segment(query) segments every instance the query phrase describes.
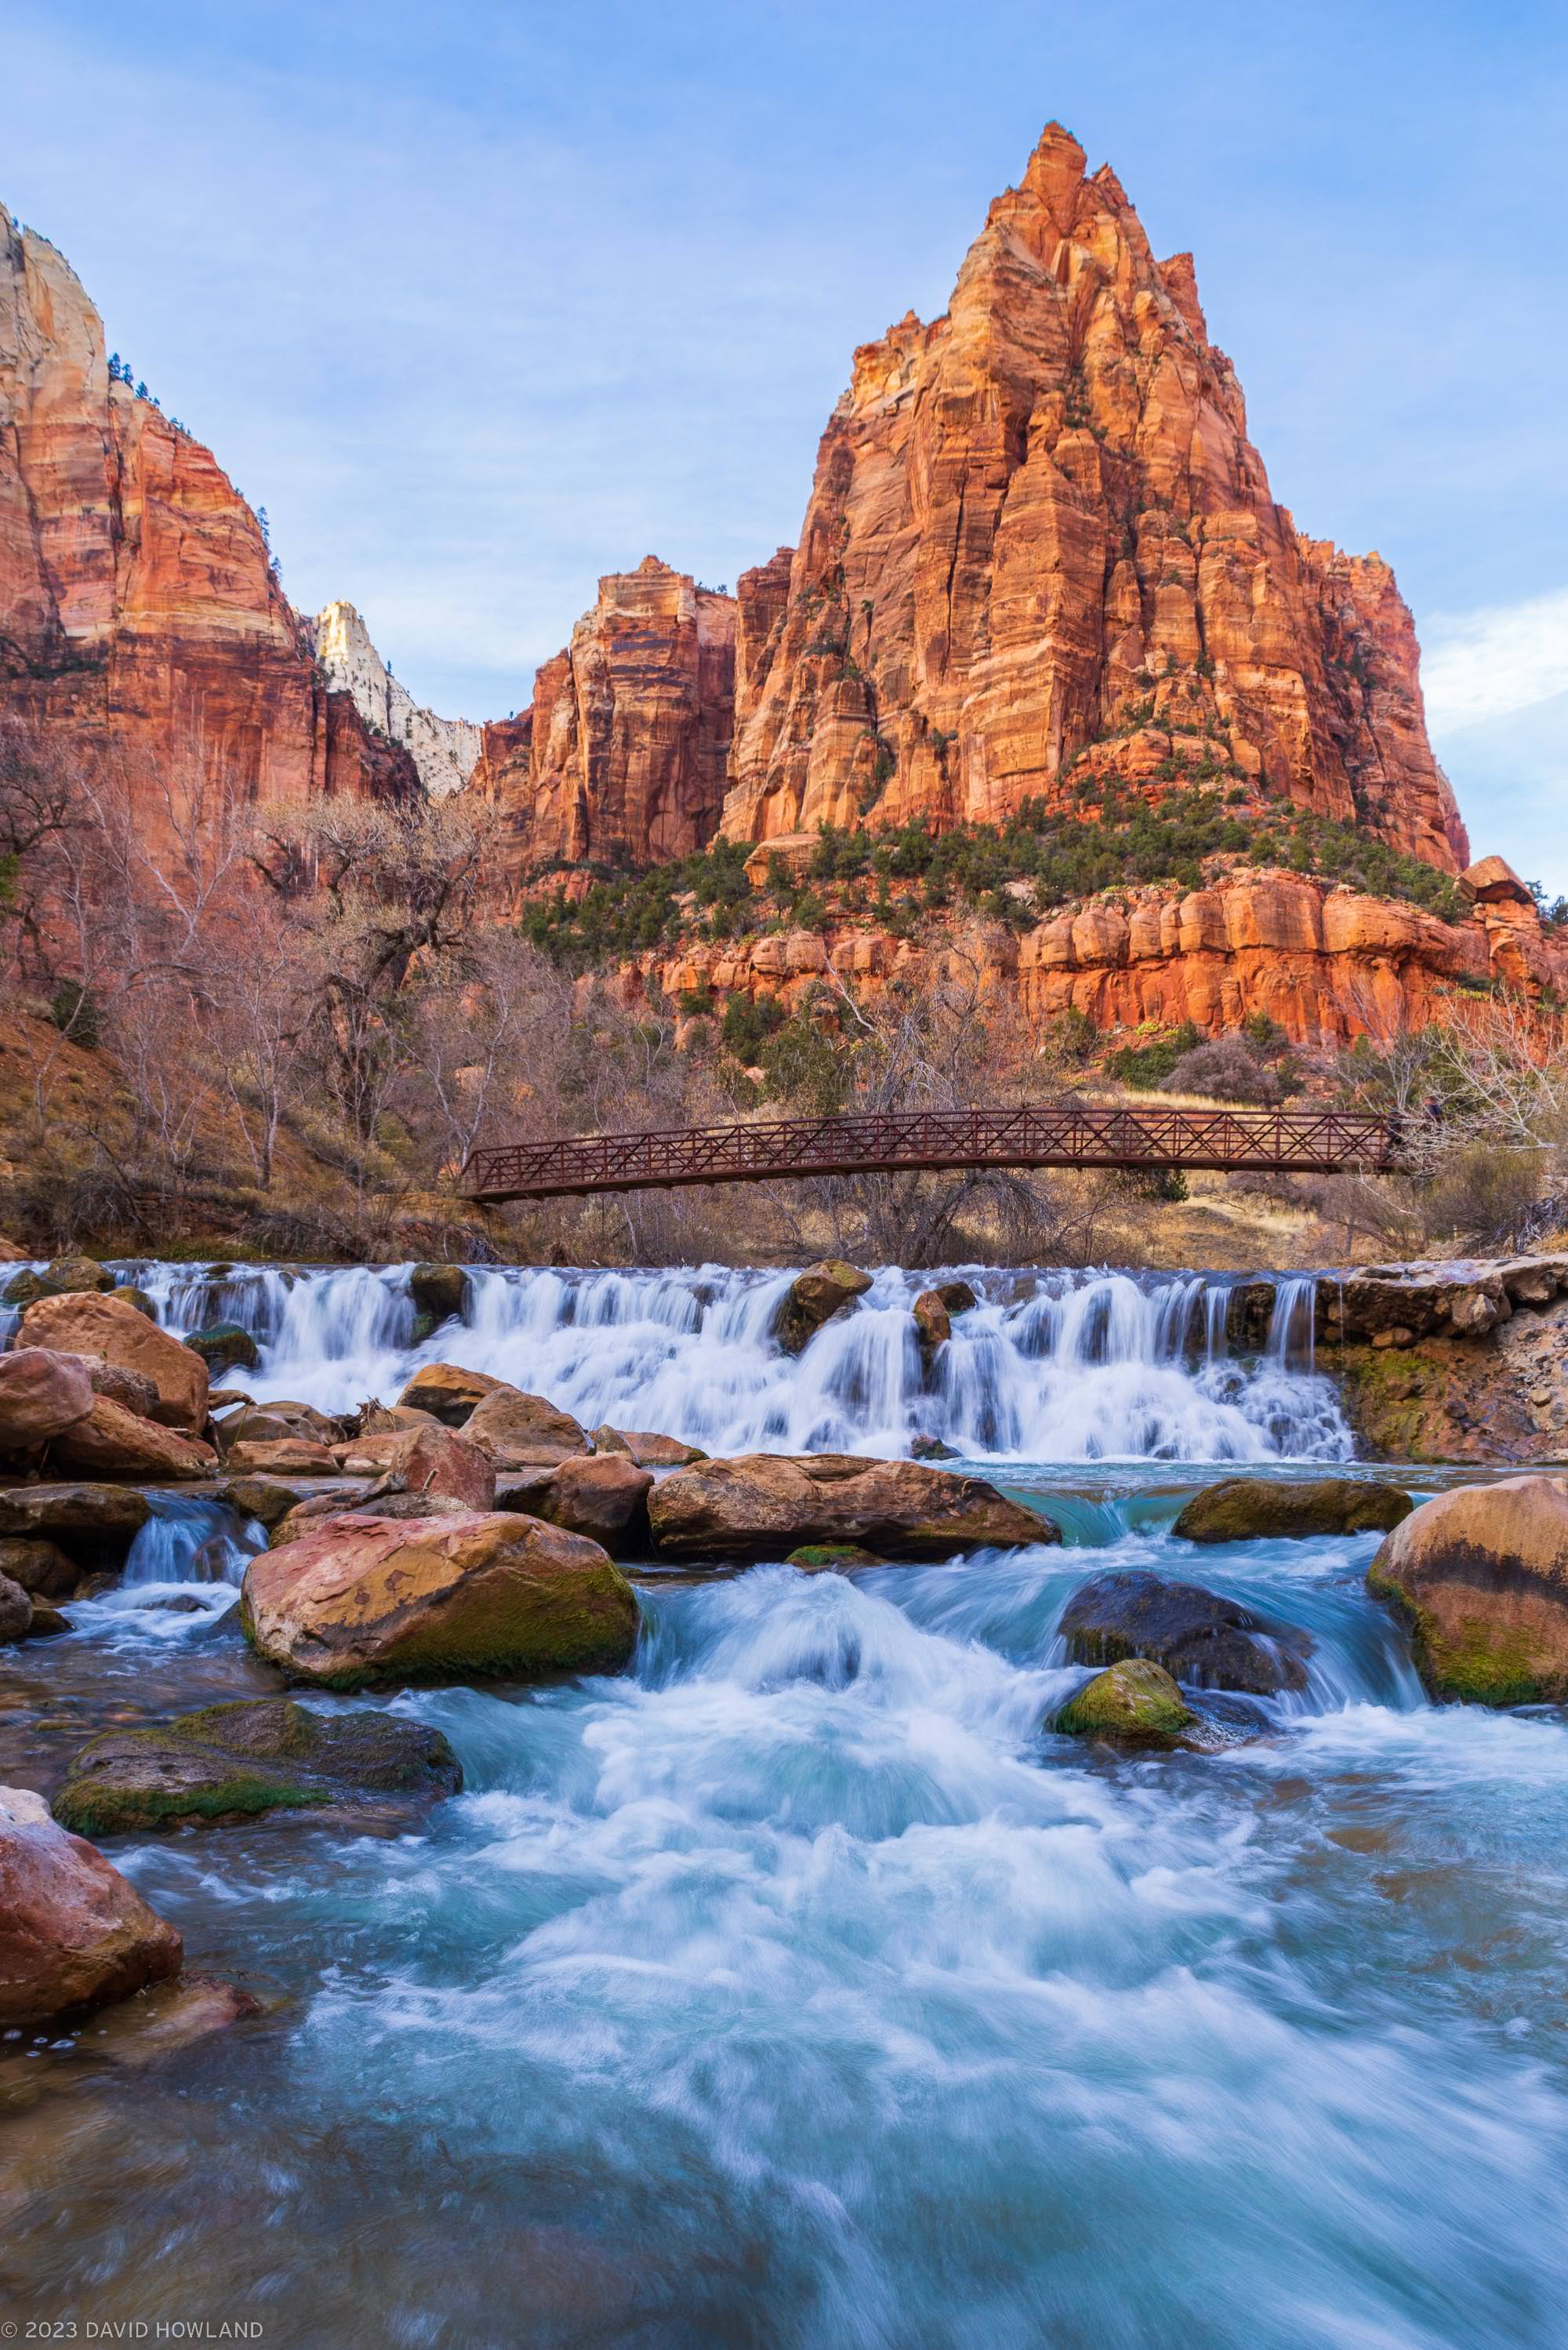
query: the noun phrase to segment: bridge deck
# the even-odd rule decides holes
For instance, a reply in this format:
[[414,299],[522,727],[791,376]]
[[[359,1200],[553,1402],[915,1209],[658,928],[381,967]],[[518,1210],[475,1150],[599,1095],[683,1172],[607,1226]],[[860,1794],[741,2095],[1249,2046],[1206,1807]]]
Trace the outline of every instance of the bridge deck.
[[585,1137],[476,1149],[463,1170],[462,1191],[478,1202],[829,1175],[968,1168],[1145,1168],[1323,1173],[1387,1170],[1398,1163],[1389,1123],[1375,1117],[1322,1108],[1260,1111],[1045,1107],[882,1113]]

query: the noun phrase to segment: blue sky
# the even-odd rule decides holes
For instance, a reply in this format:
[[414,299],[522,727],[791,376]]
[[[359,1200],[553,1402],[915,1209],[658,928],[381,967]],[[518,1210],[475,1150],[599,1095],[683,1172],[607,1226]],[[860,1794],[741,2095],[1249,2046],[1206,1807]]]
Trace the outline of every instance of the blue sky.
[[0,109],[0,197],[73,260],[119,348],[269,515],[288,590],[303,609],[347,595],[410,689],[447,714],[494,716],[526,703],[535,665],[562,644],[599,576],[653,552],[717,585],[796,536],[821,429],[854,349],[908,309],[939,312],[991,195],[1017,176],[1044,121],[1056,116],[1120,173],[1158,252],[1192,248],[1212,334],[1235,358],[1275,494],[1310,532],[1389,557],[1418,619],[1436,738],[1477,842],[1568,891],[1568,10],[1548,5],[1147,5],[691,0],[679,6],[403,5],[10,0]]

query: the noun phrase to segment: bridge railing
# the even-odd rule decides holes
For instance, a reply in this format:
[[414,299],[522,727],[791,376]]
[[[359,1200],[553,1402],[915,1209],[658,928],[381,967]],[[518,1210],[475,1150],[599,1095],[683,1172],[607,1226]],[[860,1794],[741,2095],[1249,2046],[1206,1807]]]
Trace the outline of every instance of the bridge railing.
[[460,1187],[469,1198],[487,1201],[846,1173],[992,1167],[1173,1168],[1333,1173],[1351,1169],[1383,1170],[1397,1164],[1397,1137],[1385,1119],[1325,1107],[1267,1110],[1030,1106],[1023,1108],[883,1112],[583,1137],[480,1148],[469,1157]]

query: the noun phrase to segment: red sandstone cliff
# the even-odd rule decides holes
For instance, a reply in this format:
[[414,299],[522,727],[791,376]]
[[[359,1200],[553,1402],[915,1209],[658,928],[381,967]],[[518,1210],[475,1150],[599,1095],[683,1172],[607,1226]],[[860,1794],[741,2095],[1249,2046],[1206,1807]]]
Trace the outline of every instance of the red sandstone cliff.
[[297,799],[317,792],[400,793],[418,785],[406,752],[371,737],[347,694],[324,691],[298,623],[278,586],[257,521],[207,450],[109,372],[101,321],[69,266],[47,240],[18,230],[0,207],[0,705],[112,752],[175,785],[202,774],[259,799]]
[[650,555],[635,571],[602,577],[596,607],[575,626],[569,646],[538,671],[532,706],[517,719],[486,726],[471,788],[495,808],[504,826],[512,876],[556,862],[656,863],[704,847],[718,828],[732,724],[736,605],[732,598],[703,588]]
[[1074,754],[1090,754],[1072,782],[1111,775],[1157,789],[1197,767],[1260,782],[1299,805],[1363,827],[1452,872],[1469,854],[1452,795],[1426,739],[1411,619],[1385,563],[1304,538],[1272,498],[1231,362],[1209,341],[1189,255],[1159,262],[1111,170],[1085,177],[1083,150],[1055,124],[1044,133],[1020,186],[997,199],[961,271],[948,314],[927,326],[912,315],[856,354],[853,380],[823,436],[812,496],[784,589],[778,557],[741,581],[736,738],[722,827],[732,838],[757,841],[855,822],[1000,820],[1031,796],[1061,802]]

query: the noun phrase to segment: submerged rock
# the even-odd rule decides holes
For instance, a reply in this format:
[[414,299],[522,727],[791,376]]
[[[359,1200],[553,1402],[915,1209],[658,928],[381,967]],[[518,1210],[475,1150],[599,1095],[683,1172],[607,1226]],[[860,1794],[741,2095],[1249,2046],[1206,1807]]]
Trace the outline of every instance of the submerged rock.
[[618,1669],[630,1659],[639,1623],[635,1593],[600,1545],[581,1536],[516,1513],[472,1513],[405,1521],[354,1513],[328,1518],[298,1540],[251,1560],[240,1600],[242,1627],[259,1653],[286,1671],[326,1687],[349,1689],[373,1682],[503,1675],[525,1679],[560,1671]]
[[454,1365],[437,1363],[422,1366],[408,1382],[398,1399],[400,1406],[423,1411],[449,1427],[463,1427],[480,1400],[506,1384],[489,1376]]
[[823,1260],[796,1275],[779,1307],[773,1332],[783,1351],[798,1355],[820,1327],[871,1286],[871,1275],[840,1260]]
[[1460,1487],[1424,1503],[1398,1525],[1381,1546],[1367,1574],[1368,1589],[1392,1605],[1410,1626],[1415,1662],[1433,1698],[1499,1707],[1568,1700],[1568,1492],[1562,1479],[1533,1475],[1492,1485]]
[[853,1542],[892,1560],[940,1560],[964,1550],[1060,1542],[1060,1530],[1036,1513],[1005,1498],[989,1482],[905,1461],[887,1461],[840,1454],[791,1456],[755,1454],[706,1462],[675,1473],[655,1487],[649,1498],[649,1519],[659,1555],[675,1558],[779,1558],[803,1544]]
[[88,1293],[46,1297],[26,1309],[19,1333],[19,1343],[93,1356],[146,1375],[157,1388],[156,1418],[164,1424],[192,1436],[199,1435],[207,1419],[209,1384],[207,1366],[201,1356],[121,1299]]
[[1096,1736],[1157,1745],[1172,1745],[1195,1724],[1196,1717],[1184,1702],[1174,1679],[1157,1663],[1144,1658],[1128,1658],[1095,1675],[1057,1713],[1053,1727],[1067,1735]]
[[37,1346],[23,1346],[0,1356],[0,1453],[26,1453],[57,1437],[91,1413],[95,1392],[86,1367],[75,1356]]
[[1305,1689],[1311,1636],[1293,1627],[1267,1624],[1242,1605],[1199,1586],[1138,1570],[1097,1575],[1082,1585],[1070,1599],[1057,1627],[1072,1661],[1106,1666],[1137,1657],[1159,1664],[1180,1681],[1261,1695]]
[[463,1434],[484,1452],[496,1468],[515,1469],[555,1464],[576,1454],[588,1455],[593,1451],[590,1440],[576,1419],[550,1404],[545,1398],[497,1383],[480,1399],[463,1424]]
[[1414,1508],[1409,1494],[1389,1484],[1338,1477],[1296,1482],[1240,1477],[1223,1480],[1204,1489],[1185,1504],[1171,1530],[1179,1537],[1205,1544],[1250,1539],[1292,1539],[1388,1531]]
[[95,1836],[176,1824],[243,1818],[281,1808],[314,1807],[388,1796],[431,1802],[461,1791],[462,1771],[445,1736],[425,1725],[371,1710],[323,1715],[284,1699],[263,1699],[215,1705],[152,1728],[110,1730],[78,1752],[52,1806],[56,1820],[79,1835]]
[[16,1803],[16,1790],[0,1790],[0,2030],[36,2023],[78,2007],[121,1999],[178,1972],[182,1952],[181,1936],[92,1846],[36,1814],[32,1803]]

